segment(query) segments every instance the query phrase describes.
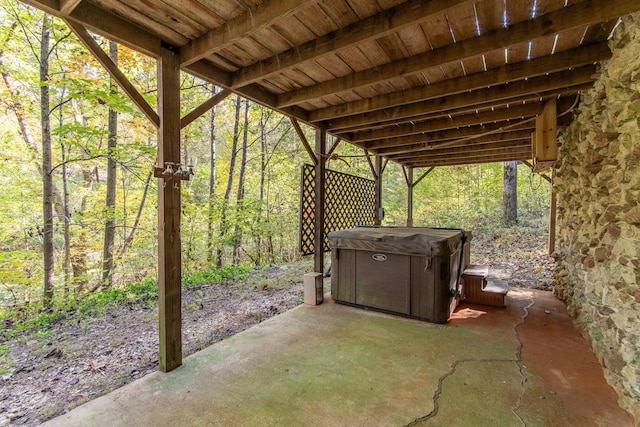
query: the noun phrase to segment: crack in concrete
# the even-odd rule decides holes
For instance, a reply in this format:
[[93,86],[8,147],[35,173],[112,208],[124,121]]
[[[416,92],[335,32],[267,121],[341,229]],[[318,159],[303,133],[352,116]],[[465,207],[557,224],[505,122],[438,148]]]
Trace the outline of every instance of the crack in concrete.
[[516,329],[524,323],[529,314],[529,309],[535,302],[532,297],[529,304],[524,307],[524,314],[518,323],[513,326],[513,331],[518,342],[518,346],[515,359],[459,359],[453,362],[450,370],[441,376],[438,381],[438,386],[433,395],[433,402],[434,406],[432,411],[425,415],[417,418],[403,427],[411,427],[435,417],[438,413],[439,409],[439,399],[443,389],[444,381],[455,373],[458,366],[463,363],[480,362],[493,362],[491,363],[501,362],[516,363],[521,379],[521,389],[520,394],[516,402],[511,409],[512,413],[521,421],[522,425],[526,427],[526,423],[516,412],[520,405],[524,394],[524,386],[528,379],[524,373],[522,362],[522,353],[523,343]]
[[516,361],[521,379],[521,386],[520,393],[516,402],[512,407],[511,411],[520,421],[522,425],[526,427],[526,423],[516,411],[518,410],[522,402],[525,390],[525,385],[528,379],[524,372],[522,362],[522,350],[524,345],[517,330],[518,327],[525,323],[525,321],[529,314],[529,308],[535,304],[534,298],[531,298],[529,304],[524,307],[524,314],[521,318],[520,322],[514,326],[513,330],[518,341],[519,345],[516,353],[517,361]]

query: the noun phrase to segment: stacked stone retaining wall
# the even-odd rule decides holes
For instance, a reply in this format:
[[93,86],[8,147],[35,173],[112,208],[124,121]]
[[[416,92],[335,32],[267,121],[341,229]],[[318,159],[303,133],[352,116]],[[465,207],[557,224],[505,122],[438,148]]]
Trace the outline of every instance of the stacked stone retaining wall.
[[560,153],[554,185],[558,200],[557,242],[555,256],[557,263],[555,294],[566,302],[570,312],[591,344],[604,369],[608,382],[618,391],[620,405],[630,412],[640,425],[640,55],[640,13],[622,19],[609,42],[614,56],[602,65],[593,89],[583,94],[572,124],[560,132]]

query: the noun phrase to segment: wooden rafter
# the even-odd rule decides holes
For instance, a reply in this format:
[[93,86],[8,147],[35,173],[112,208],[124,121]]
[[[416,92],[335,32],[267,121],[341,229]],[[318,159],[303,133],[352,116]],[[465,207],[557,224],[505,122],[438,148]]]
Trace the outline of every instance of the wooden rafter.
[[[530,140],[531,136],[531,130],[527,129],[528,130],[508,131],[487,135],[464,141],[458,140],[456,144],[449,145],[446,149],[458,147],[473,147],[471,146],[497,142],[504,143],[508,143],[514,141]],[[378,154],[386,156],[395,161],[404,158],[409,158],[413,156],[417,156],[426,152],[433,152],[444,149],[439,149],[427,143],[420,143],[407,146],[393,147],[376,150],[372,150]]]
[[222,26],[211,31],[192,41],[181,49],[181,56],[182,66],[187,66],[206,57],[216,50],[222,49],[236,42],[241,38],[252,34],[270,25],[276,20],[284,18],[293,14],[301,8],[320,0],[303,2],[296,0],[269,0],[248,10],[237,18],[226,23]]
[[435,160],[425,160],[404,162],[403,164],[412,167],[448,166],[459,165],[497,162],[531,159],[531,150],[521,149],[511,149],[500,153],[485,155],[468,155]]
[[576,4],[512,26],[417,55],[349,75],[280,95],[277,104],[279,108],[366,86],[391,80],[400,75],[408,75],[428,69],[462,61],[494,50],[503,49],[538,38],[589,25],[595,22],[600,22],[615,18],[637,10],[638,6],[634,0],[591,0]]
[[451,8],[473,2],[469,0],[433,0],[427,2],[423,0],[413,0],[406,3],[325,35],[295,48],[266,59],[235,73],[233,87],[241,87],[295,67],[300,64],[329,54],[333,54],[343,49],[380,38],[393,33],[411,25],[417,24],[432,16],[441,15]]
[[540,76],[590,64],[610,58],[611,54],[606,41],[589,46],[582,47],[525,61],[510,64],[483,72],[451,79],[447,79],[440,82],[362,100],[316,110],[309,114],[309,120],[313,122],[329,120],[422,101],[461,93],[524,79]]
[[393,160],[402,162],[423,160],[432,159],[444,159],[448,157],[460,157],[493,154],[498,153],[502,150],[513,149],[527,149],[531,152],[531,145],[529,140],[520,140],[507,143],[492,143],[479,145],[472,147],[459,147],[443,150],[419,153],[403,158],[397,158]]
[[405,106],[401,106],[345,118],[333,120],[327,124],[330,131],[348,129],[391,120],[396,121],[400,118],[422,117],[428,114],[438,114],[442,116],[444,111],[453,111],[459,109],[475,110],[483,105],[509,100],[513,100],[514,104],[520,100],[535,98],[539,98],[549,93],[569,93],[572,87],[578,87],[583,84],[592,82],[597,67],[590,65],[570,70],[508,84],[478,90],[441,99],[434,99]]
[[535,123],[531,122],[521,124],[521,122],[515,121],[513,122],[501,122],[484,125],[466,127],[458,129],[437,131],[422,134],[391,138],[368,142],[364,145],[367,149],[372,150],[391,147],[397,147],[419,143],[427,143],[433,148],[437,147],[437,143],[448,141],[457,141],[464,138],[479,137],[494,132],[501,132],[509,126],[513,126],[511,130],[535,129]]
[[471,114],[449,118],[438,119],[410,124],[390,127],[372,131],[353,133],[349,138],[351,142],[356,143],[412,135],[458,128],[466,126],[481,125],[487,123],[491,123],[530,117],[536,116],[542,112],[543,104],[538,103],[536,104],[528,104],[475,114]]
[[134,25],[130,22],[113,13],[86,1],[78,3],[70,13],[66,14],[61,11],[59,2],[55,0],[21,0],[50,14],[64,19],[68,22],[73,22],[114,41],[152,57],[158,58],[161,53],[161,41],[159,37]]

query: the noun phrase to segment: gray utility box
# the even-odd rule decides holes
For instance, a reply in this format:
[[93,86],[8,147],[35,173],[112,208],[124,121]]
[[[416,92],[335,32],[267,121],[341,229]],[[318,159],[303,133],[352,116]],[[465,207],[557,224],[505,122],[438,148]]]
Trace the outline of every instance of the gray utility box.
[[360,227],[328,234],[332,250],[331,279],[331,293],[334,301],[407,316],[435,323],[446,323],[457,304],[460,291],[459,286],[460,267],[464,268],[469,259],[470,233],[453,229],[377,227]]

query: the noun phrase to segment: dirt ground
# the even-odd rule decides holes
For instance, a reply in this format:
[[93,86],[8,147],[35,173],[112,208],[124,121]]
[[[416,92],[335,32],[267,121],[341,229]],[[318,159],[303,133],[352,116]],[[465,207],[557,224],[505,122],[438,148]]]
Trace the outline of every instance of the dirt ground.
[[[70,317],[36,333],[25,334],[0,344],[9,351],[0,354],[0,372],[5,372],[0,379],[0,427],[18,425],[34,426],[156,370],[158,366],[157,305],[112,306],[99,315]],[[188,355],[302,303],[303,299],[302,276],[312,269],[311,259],[276,267],[268,267],[252,272],[243,282],[184,289],[183,298],[183,335],[184,355]],[[546,238],[535,231],[513,228],[494,236],[475,236],[472,242],[472,262],[488,264],[492,275],[509,280],[510,286],[552,290],[553,260],[547,255]],[[329,290],[326,280],[325,291]]]

